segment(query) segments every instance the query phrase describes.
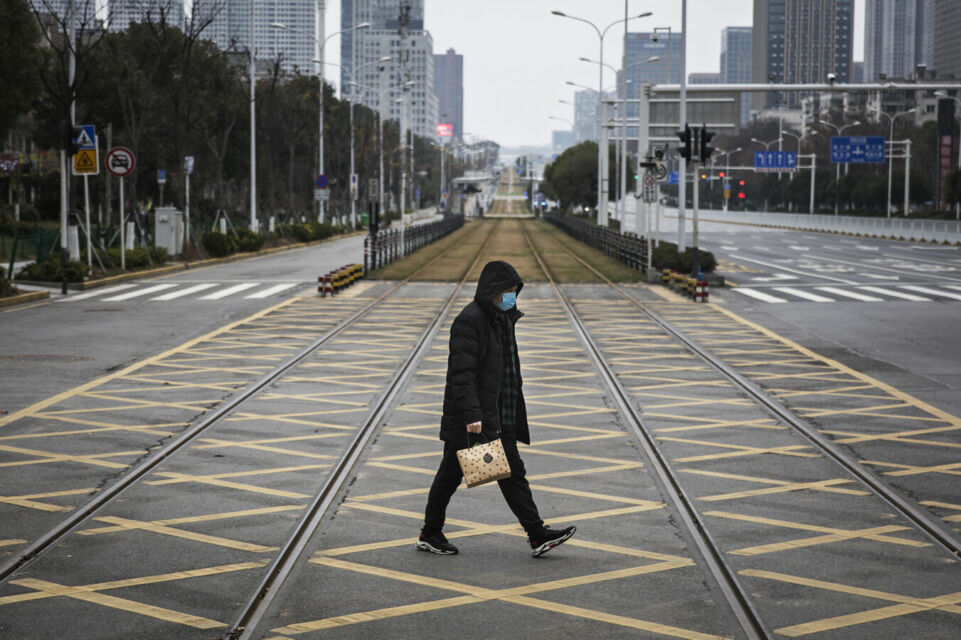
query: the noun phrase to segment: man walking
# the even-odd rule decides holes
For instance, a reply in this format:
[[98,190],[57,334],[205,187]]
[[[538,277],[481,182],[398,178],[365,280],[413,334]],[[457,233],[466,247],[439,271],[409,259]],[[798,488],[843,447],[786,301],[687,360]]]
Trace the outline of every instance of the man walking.
[[459,552],[442,533],[447,506],[463,477],[456,455],[457,450],[469,446],[469,434],[480,434],[472,439],[501,439],[511,470],[511,476],[497,482],[508,505],[528,535],[533,555],[540,556],[570,538],[575,532],[574,526],[557,531],[545,526],[534,503],[523,462],[518,454],[517,441],[530,444],[526,407],[524,400],[514,327],[523,314],[515,307],[516,297],[524,285],[516,270],[505,261],[493,261],[486,264],[481,274],[473,301],[462,310],[452,324],[440,436],[445,443],[443,457],[431,487],[425,512],[425,522],[416,545],[419,550],[448,555]]

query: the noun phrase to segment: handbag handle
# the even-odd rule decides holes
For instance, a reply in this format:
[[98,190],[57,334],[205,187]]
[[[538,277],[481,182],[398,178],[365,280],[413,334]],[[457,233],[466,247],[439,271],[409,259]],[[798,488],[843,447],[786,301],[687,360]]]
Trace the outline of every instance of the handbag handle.
[[[468,448],[475,446],[479,446],[481,444],[485,444],[491,441],[484,435],[482,431],[477,434],[467,431]],[[484,441],[476,444],[471,444],[471,438],[474,434],[479,437]]]

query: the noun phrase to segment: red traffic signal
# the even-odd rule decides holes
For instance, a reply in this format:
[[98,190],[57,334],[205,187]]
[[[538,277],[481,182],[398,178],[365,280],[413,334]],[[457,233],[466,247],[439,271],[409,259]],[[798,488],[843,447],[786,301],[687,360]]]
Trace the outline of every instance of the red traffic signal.
[[745,181],[746,180],[743,179],[739,180],[739,186],[745,186]]
[[725,174],[726,175],[724,171],[720,171],[719,173],[719,177],[721,178],[725,178]]
[[745,193],[743,192],[739,192],[738,194],[738,198],[741,199],[745,199],[746,197]]

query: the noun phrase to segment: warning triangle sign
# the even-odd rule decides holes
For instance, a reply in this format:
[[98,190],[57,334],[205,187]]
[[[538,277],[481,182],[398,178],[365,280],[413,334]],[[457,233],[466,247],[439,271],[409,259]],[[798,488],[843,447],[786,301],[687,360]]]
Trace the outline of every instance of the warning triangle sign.
[[88,134],[86,129],[81,129],[77,137],[76,142],[77,146],[82,147],[91,147],[96,146],[94,142]]
[[98,166],[96,150],[81,150],[74,156],[73,169],[73,175],[83,175],[98,174]]

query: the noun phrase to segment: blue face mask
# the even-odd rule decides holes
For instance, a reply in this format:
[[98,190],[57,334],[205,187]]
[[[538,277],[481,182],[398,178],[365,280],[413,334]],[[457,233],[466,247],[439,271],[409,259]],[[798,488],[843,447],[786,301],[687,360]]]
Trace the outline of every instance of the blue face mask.
[[502,294],[502,300],[497,303],[497,307],[502,311],[506,311],[510,309],[515,306],[516,302],[516,292],[506,292]]

